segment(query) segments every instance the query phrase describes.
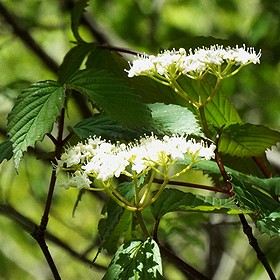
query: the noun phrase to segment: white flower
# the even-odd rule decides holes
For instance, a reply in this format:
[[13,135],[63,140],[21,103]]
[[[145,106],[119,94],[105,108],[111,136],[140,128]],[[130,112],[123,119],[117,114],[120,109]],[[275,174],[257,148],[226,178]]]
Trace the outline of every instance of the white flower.
[[58,185],[65,188],[65,189],[69,189],[71,187],[75,187],[79,189],[86,188],[90,188],[91,181],[86,174],[80,171],[81,170],[76,170],[72,175],[68,176],[68,179],[66,180],[60,180],[58,183]]
[[138,56],[138,59],[133,61],[130,70],[126,71],[128,72],[128,77],[138,76],[143,75],[153,75],[156,73],[156,69],[153,61],[154,57],[155,56]]
[[214,158],[214,153],[215,145],[211,144],[210,147],[203,142],[197,142],[193,139],[188,140],[183,136],[164,136],[163,139],[158,139],[155,135],[143,137],[133,143],[127,145],[118,143],[114,144],[95,138],[91,138],[85,143],[79,143],[75,146],[67,149],[58,162],[57,170],[66,169],[76,170],[67,181],[63,183],[64,187],[76,186],[77,188],[90,187],[91,182],[90,177],[96,178],[105,182],[114,177],[118,177],[122,174],[129,176],[139,176],[147,172],[152,168],[157,169],[163,167],[171,167],[176,161],[184,159],[185,155],[190,155],[193,161],[197,160]]
[[239,48],[237,45],[236,48],[231,48],[233,49],[228,48],[224,56],[224,59],[229,60],[235,62],[236,65],[246,65],[250,63],[251,63],[255,64],[260,63],[261,51],[257,54],[254,49],[255,48],[246,48],[244,44],[242,48]]
[[[131,67],[128,71],[128,77],[143,75],[152,76],[161,76],[166,80],[177,78],[182,74],[186,75],[191,78],[196,79],[202,77],[207,72],[222,77],[220,68],[216,67],[225,63],[233,64],[237,66],[241,66],[253,63],[253,64],[260,63],[261,52],[257,53],[255,52],[254,48],[246,48],[244,44],[242,48],[237,46],[235,48],[227,47],[225,48],[221,45],[213,45],[208,48],[204,47],[195,49],[194,51],[190,48],[188,55],[184,48],[180,48],[179,51],[174,50],[167,50],[155,56],[145,56],[139,57],[131,63]],[[224,73],[226,76],[230,73]]]

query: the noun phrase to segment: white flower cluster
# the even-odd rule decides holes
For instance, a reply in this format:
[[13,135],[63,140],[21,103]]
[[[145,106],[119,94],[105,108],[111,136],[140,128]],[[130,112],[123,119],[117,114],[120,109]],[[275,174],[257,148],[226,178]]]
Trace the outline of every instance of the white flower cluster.
[[215,75],[219,75],[221,78],[229,74],[226,70],[224,73],[220,66],[224,63],[228,65],[234,65],[239,67],[253,63],[253,64],[260,63],[261,52],[257,53],[255,52],[254,48],[246,48],[244,44],[243,47],[237,47],[233,48],[229,47],[225,48],[222,46],[214,45],[209,48],[204,47],[195,49],[195,50],[190,49],[188,55],[185,49],[181,48],[178,51],[174,50],[168,50],[161,53],[156,56],[151,55],[149,56],[138,56],[138,58],[132,62],[131,67],[128,71],[128,77],[143,75],[150,76],[162,76],[168,79],[176,78],[177,76],[182,74],[194,79],[201,78],[205,73],[209,72]]
[[89,138],[85,144],[80,143],[73,147],[69,147],[62,155],[57,165],[57,173],[61,170],[68,170],[75,171],[72,176],[63,184],[66,188],[73,186],[80,188],[85,187],[90,187],[91,182],[89,178],[93,177],[101,180],[104,182],[114,177],[118,177],[122,174],[132,177],[143,174],[152,168],[167,167],[176,161],[182,159],[188,154],[193,161],[204,159],[209,160],[214,157],[214,151],[216,147],[212,144],[209,146],[202,142],[197,142],[193,139],[189,140],[181,136],[164,136],[162,140],[152,135],[144,137],[134,143],[127,144],[113,144],[99,138]]

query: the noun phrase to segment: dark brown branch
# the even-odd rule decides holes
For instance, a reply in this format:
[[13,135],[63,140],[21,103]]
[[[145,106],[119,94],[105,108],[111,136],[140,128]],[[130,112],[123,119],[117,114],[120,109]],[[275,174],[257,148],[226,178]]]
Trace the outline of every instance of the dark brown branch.
[[12,27],[14,32],[22,41],[28,48],[32,49],[33,52],[36,53],[38,57],[45,66],[53,72],[58,74],[58,64],[45,52],[33,38],[30,34],[26,28],[24,28],[22,22],[20,22],[18,18],[14,15],[0,2],[0,13],[6,22]]
[[[68,245],[51,233],[49,232],[45,232],[45,238],[64,250],[70,255],[74,257],[76,259],[83,263],[91,266],[99,270],[104,271],[107,269],[106,267],[92,262],[90,259],[86,258],[86,257],[85,253],[80,254]],[[25,216],[20,213],[16,209],[9,205],[0,204],[0,215],[4,215],[13,221],[21,226],[25,231],[29,233],[29,232],[33,231],[36,226],[36,224]]]
[[277,280],[267,259],[265,255],[260,248],[257,240],[254,236],[251,228],[246,220],[244,215],[239,215],[239,217],[243,226],[243,231],[247,237],[249,241],[249,243],[253,248],[255,251],[257,255],[258,260],[262,263],[268,274],[271,280]]
[[272,177],[272,174],[265,165],[262,160],[258,157],[253,157],[253,159],[254,161],[262,172],[265,177],[268,178]]
[[161,245],[159,245],[160,250],[162,255],[170,262],[172,263],[177,267],[184,272],[185,275],[187,275],[189,280],[209,280],[209,279],[191,266],[175,255],[163,246]]
[[[50,182],[48,194],[43,215],[39,226],[36,226],[34,232],[31,234],[37,242],[41,249],[47,261],[55,279],[59,280],[61,279],[59,273],[53,260],[47,245],[45,241],[45,233],[47,226],[49,218],[49,214],[53,196],[56,180],[56,171],[53,169]],[[65,111],[64,107],[61,111],[61,113],[58,124],[58,135],[56,140],[55,153],[55,157],[58,158],[60,157],[63,146],[62,147],[63,139],[64,119],[65,115]]]

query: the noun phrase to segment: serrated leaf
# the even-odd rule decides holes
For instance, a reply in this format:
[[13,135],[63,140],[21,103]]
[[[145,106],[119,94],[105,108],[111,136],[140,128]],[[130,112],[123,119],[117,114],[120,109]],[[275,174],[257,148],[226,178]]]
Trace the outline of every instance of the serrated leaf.
[[93,135],[100,136],[103,138],[111,140],[119,140],[123,139],[128,141],[133,140],[144,134],[143,133],[142,130],[136,130],[132,128],[126,128],[116,122],[109,119],[108,115],[102,114],[98,114],[83,120],[79,123],[73,127],[73,131],[77,134],[80,139],[85,139]]
[[[280,177],[266,178],[266,179],[242,173],[235,170],[227,167],[225,165],[225,169],[229,177],[234,179],[244,184],[249,187],[254,186],[255,188],[259,188],[270,194],[272,196],[276,195],[280,195]],[[199,163],[198,163],[193,166],[193,169],[197,169],[202,170],[206,173],[212,175],[219,175],[220,171],[216,163],[217,162],[209,161],[203,161]],[[186,164],[190,164],[190,160],[186,158],[182,163]]]
[[179,105],[170,104],[168,105],[161,103],[157,103],[153,104],[149,104],[148,106],[152,112],[152,117],[155,122],[155,126],[158,131],[164,134],[181,134],[179,135],[188,134],[192,134],[198,136],[203,136],[202,132],[195,115],[187,108]]
[[233,198],[224,199],[212,196],[204,196],[196,194],[183,192],[176,189],[165,189],[158,199],[151,205],[151,210],[155,218],[158,219],[170,212],[179,211],[185,211],[208,212],[221,213],[236,214],[240,214],[244,212],[243,210],[237,207],[235,202]]
[[129,127],[144,127],[149,126],[152,121],[151,115],[147,105],[142,102],[141,97],[136,94],[126,81],[105,71],[96,71],[91,69],[89,70],[82,70],[77,72],[69,81],[67,86],[80,92],[86,95],[94,102],[104,109],[111,119]]
[[59,69],[58,80],[58,82],[62,84],[66,83],[69,78],[79,69],[83,61],[87,55],[92,49],[94,45],[93,43],[83,43],[74,47],[66,54],[62,63]]
[[85,9],[88,5],[89,0],[80,0],[76,2],[71,12],[71,26],[72,32],[75,38],[78,42],[84,42],[84,41],[81,37],[78,30],[79,29],[80,21],[81,17],[85,10]]
[[1,143],[0,144],[0,163],[6,159],[7,160],[11,159],[13,155],[13,151],[12,142],[10,140],[6,140]]
[[140,279],[159,280],[163,279],[162,272],[162,266],[160,252],[157,243],[153,239],[149,238],[145,241],[133,241],[124,244],[119,248],[110,264],[110,265],[105,275],[102,279],[105,280],[111,280],[115,279],[124,280],[133,280]]
[[235,123],[224,128],[221,134],[218,150],[222,153],[228,154],[232,156],[243,157],[249,157],[262,155],[266,150],[280,141],[280,133],[276,131],[270,130],[269,128],[259,125]]
[[[110,253],[114,253],[117,249],[118,242],[120,237],[125,233],[124,228],[128,230],[130,225],[132,221],[132,212],[127,210],[120,206],[114,201],[110,200],[107,205],[106,211],[108,214],[106,218],[100,220],[98,227],[100,237],[101,241],[100,247],[106,249]],[[118,190],[128,201],[133,197],[134,193],[133,183],[128,182],[119,185]]]
[[42,140],[45,134],[51,131],[54,123],[59,115],[64,102],[64,89],[57,83],[53,81],[44,81],[33,84],[19,95],[11,112],[8,117],[8,133],[10,141],[13,143],[13,150],[15,163],[15,167],[18,168],[19,164],[24,152],[27,150],[28,146],[34,147],[35,143]]

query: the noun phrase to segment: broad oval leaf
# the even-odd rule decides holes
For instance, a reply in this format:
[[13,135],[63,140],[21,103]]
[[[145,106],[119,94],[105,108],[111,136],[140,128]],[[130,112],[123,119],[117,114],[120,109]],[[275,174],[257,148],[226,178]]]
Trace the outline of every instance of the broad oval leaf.
[[132,128],[126,128],[115,121],[111,121],[107,114],[100,114],[99,115],[95,115],[85,119],[80,122],[73,127],[73,130],[81,140],[82,140],[94,135],[99,136],[106,139],[113,140],[133,140],[144,134],[141,130],[136,130]]
[[235,214],[239,214],[243,213],[243,210],[237,207],[234,199],[230,198],[226,199],[210,196],[204,196],[196,194],[184,192],[180,191],[176,189],[165,189],[158,199],[151,205],[151,209],[153,214],[156,219],[158,219],[170,212],[179,211],[188,211],[207,212],[222,213]]
[[77,72],[69,81],[67,85],[68,88],[74,89],[88,96],[92,101],[96,103],[105,110],[112,120],[117,121],[124,125],[131,127],[144,127],[149,126],[152,121],[150,111],[146,104],[143,103],[140,96],[136,94],[126,81],[105,71],[98,71],[90,69],[91,70],[82,70]]
[[103,279],[104,280],[113,280],[111,279],[126,280],[144,279],[155,280],[163,280],[162,271],[162,266],[160,252],[159,248],[156,242],[153,239],[149,238],[143,242],[144,241],[133,241],[124,244],[119,248],[110,264],[110,265]]
[[224,128],[221,134],[218,150],[222,153],[228,154],[232,156],[241,157],[249,157],[262,155],[266,150],[280,141],[280,133],[272,130],[266,127],[259,125],[237,123],[228,126]]
[[51,81],[43,81],[33,84],[19,95],[11,112],[8,117],[8,134],[13,145],[13,149],[15,165],[17,169],[24,152],[27,150],[28,146],[34,146],[37,141],[41,141],[46,133],[51,131],[54,123],[59,115],[64,103],[64,89],[57,82]]
[[231,123],[241,122],[241,119],[238,113],[228,97],[224,96],[221,91],[218,91],[211,101],[206,105],[205,110],[205,115],[208,123],[215,126],[216,127],[220,128],[225,125],[229,125]]
[[167,134],[181,134],[179,135],[188,134],[192,134],[198,136],[203,136],[200,125],[199,125],[196,117],[188,108],[177,105],[171,104],[167,105],[162,103],[156,103],[154,104],[149,104],[148,106],[152,112],[152,117],[155,123],[156,128],[160,133]]

